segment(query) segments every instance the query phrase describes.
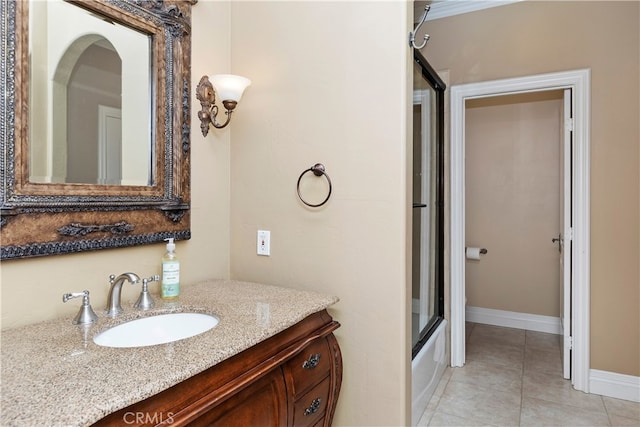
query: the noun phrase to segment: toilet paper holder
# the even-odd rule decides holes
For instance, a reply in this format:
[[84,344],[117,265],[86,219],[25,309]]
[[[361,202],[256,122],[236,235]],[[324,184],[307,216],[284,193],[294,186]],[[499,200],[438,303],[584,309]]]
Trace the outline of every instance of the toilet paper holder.
[[[487,254],[488,252],[486,248],[480,248],[480,254]],[[465,249],[465,253],[467,249],[467,248],[466,246]]]

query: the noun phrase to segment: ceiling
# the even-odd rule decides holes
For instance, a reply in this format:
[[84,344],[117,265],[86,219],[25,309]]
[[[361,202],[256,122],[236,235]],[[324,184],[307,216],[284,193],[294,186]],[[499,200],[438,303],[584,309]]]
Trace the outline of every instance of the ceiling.
[[418,22],[424,13],[424,9],[427,4],[432,6],[427,16],[427,20],[431,20],[480,10],[488,8],[500,6],[525,0],[416,0],[414,3],[414,21]]

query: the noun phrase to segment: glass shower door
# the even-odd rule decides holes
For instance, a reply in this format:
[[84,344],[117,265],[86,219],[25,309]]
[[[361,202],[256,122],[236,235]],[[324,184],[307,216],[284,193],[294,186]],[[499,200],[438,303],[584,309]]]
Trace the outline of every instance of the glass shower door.
[[412,338],[413,354],[416,354],[443,317],[443,256],[442,252],[443,238],[443,120],[444,85],[422,56],[417,51],[414,72],[413,111],[413,145],[412,262]]

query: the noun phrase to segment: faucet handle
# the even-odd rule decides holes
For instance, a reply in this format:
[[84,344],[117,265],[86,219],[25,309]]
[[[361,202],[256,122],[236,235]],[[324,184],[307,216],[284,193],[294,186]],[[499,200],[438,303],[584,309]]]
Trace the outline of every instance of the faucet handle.
[[71,299],[81,297],[85,297],[83,296],[88,295],[88,291],[83,291],[84,292],[71,293],[67,293],[63,294],[62,298],[65,303]]
[[86,290],[82,292],[72,293],[67,293],[63,294],[62,299],[64,303],[74,298],[83,297],[83,302],[81,307],[77,315],[73,319],[72,323],[77,325],[80,324],[90,324],[95,322],[98,318],[91,306],[89,300],[89,292],[90,291]]
[[155,275],[148,278],[142,278],[142,289],[140,295],[138,299],[134,305],[134,308],[141,310],[148,310],[154,307],[155,303],[150,294],[148,290],[148,283],[161,280],[159,275]]

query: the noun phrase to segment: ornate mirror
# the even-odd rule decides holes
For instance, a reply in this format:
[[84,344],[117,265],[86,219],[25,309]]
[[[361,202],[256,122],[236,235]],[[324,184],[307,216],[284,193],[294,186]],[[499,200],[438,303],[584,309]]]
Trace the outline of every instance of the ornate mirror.
[[191,7],[197,0],[9,0],[0,3],[2,41],[0,85],[2,111],[0,115],[0,160],[1,260],[155,243],[172,236],[177,240],[190,239],[190,94]]

